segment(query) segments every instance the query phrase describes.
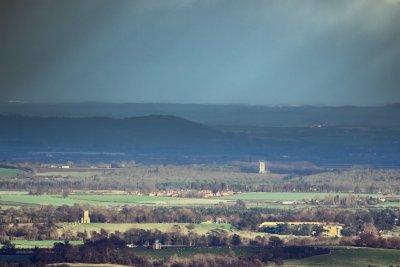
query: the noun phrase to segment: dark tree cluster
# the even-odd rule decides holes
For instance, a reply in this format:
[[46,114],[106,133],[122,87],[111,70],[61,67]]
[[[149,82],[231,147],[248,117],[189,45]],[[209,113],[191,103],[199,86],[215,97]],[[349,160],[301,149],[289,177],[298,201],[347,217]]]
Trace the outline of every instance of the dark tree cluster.
[[107,263],[149,267],[154,266],[181,266],[185,267],[196,266],[200,267],[223,266],[248,266],[259,267],[263,266],[269,262],[274,262],[281,265],[285,259],[297,259],[329,253],[329,248],[311,247],[282,246],[282,242],[277,238],[269,243],[269,245],[263,248],[257,253],[253,253],[247,256],[239,256],[231,255],[227,256],[204,254],[197,254],[189,259],[179,258],[173,256],[162,260],[150,262],[146,257],[135,255],[130,249],[126,247],[126,241],[117,235],[112,234],[108,237],[99,237],[86,241],[84,245],[78,246],[71,246],[68,241],[55,243],[53,249],[49,250],[41,249],[35,249],[29,266],[43,266],[50,263],[66,263],[70,262],[93,263]]
[[55,243],[53,249],[50,251],[36,250],[32,260],[33,264],[37,264],[39,266],[49,263],[71,262],[92,263],[109,263],[133,266],[154,266],[147,258],[133,254],[126,247],[124,242],[115,236],[112,236],[108,239],[102,239],[94,241],[88,241],[82,246],[71,246],[67,241],[63,243]]

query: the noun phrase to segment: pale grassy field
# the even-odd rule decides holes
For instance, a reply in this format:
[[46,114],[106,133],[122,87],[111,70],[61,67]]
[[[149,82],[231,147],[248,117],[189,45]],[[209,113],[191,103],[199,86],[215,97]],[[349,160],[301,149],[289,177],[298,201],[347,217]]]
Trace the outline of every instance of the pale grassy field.
[[[306,193],[300,192],[249,192],[245,193],[237,194],[234,195],[221,197],[218,199],[233,200],[256,201],[296,201],[316,199],[323,199],[326,197],[333,197],[337,195],[342,197],[351,194],[345,193],[320,193],[304,192]],[[378,194],[354,194],[358,196],[365,197],[371,196],[374,197],[380,197],[384,195]]]
[[[164,232],[179,231],[184,234],[188,234],[191,231],[201,235],[206,235],[209,231],[216,230],[222,230],[226,231],[228,235],[238,234],[243,238],[254,238],[257,236],[276,236],[282,239],[298,237],[309,238],[308,236],[280,235],[273,235],[261,232],[245,231],[238,230],[231,225],[226,223],[199,223],[195,224],[185,223],[92,223],[88,224],[68,223],[59,223],[58,226],[63,229],[70,230],[74,234],[85,231],[89,234],[93,231],[100,233],[100,229],[104,229],[111,233],[115,233],[117,231],[123,232],[133,228],[147,230],[157,230]],[[194,229],[188,229],[192,227]]]
[[[32,248],[36,247],[43,248],[49,248],[53,247],[54,243],[58,242],[62,242],[64,241],[56,240],[33,240],[35,241],[27,240],[12,240],[12,243],[16,245],[16,248]],[[68,242],[72,245],[79,245],[84,243],[81,241],[70,241]]]
[[[80,224],[65,223],[57,225],[64,227],[66,230],[70,230],[74,233],[87,231],[89,233],[92,231],[100,232],[101,229],[105,229],[111,233],[118,231],[123,232],[128,230],[132,228],[148,230],[158,230],[162,232],[174,231],[178,230],[185,234],[189,233],[189,223],[124,223],[119,224],[115,223],[102,223]],[[233,228],[230,224],[206,223],[199,224],[191,224],[195,227],[191,230],[199,234],[205,234],[209,231],[218,229],[227,231],[230,233],[239,233],[239,231]]]
[[1,199],[0,200],[3,202],[9,203],[15,205],[53,205],[57,206],[66,205],[74,205],[75,203],[82,204],[86,203],[91,204],[98,204],[98,202],[86,200],[72,199],[68,197],[64,198],[59,195],[40,195],[42,196],[29,195],[27,193],[23,194],[16,194],[12,195],[10,194],[0,195]]

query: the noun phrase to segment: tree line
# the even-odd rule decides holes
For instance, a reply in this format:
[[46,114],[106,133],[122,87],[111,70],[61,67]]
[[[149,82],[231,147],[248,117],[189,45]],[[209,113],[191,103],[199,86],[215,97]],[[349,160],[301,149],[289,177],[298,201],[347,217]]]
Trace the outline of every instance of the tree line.
[[371,222],[376,226],[378,230],[391,230],[396,225],[397,221],[400,217],[400,208],[380,209],[357,209],[353,210],[341,208],[335,208],[323,207],[319,208],[289,209],[251,208],[247,208],[240,204],[240,199],[237,204],[228,206],[222,205],[214,207],[166,207],[132,206],[126,205],[119,208],[104,206],[95,206],[75,204],[71,206],[64,205],[60,206],[45,205],[36,207],[32,206],[6,209],[0,212],[0,224],[29,223],[45,223],[78,222],[83,214],[83,210],[89,210],[91,221],[99,223],[199,223],[207,221],[222,221],[230,224],[239,229],[248,230],[256,230],[258,225],[266,221],[298,221],[303,222],[307,221],[330,222],[338,223],[350,226],[356,226]]
[[[121,190],[129,192],[140,192],[145,194],[156,191],[177,190],[192,190],[188,197],[196,197],[197,190],[211,190],[215,192],[227,190],[245,192],[329,192],[333,193],[342,192],[369,193],[400,193],[400,170],[393,169],[352,168],[347,170],[323,171],[310,175],[301,175],[292,173],[280,174],[269,173],[264,175],[242,172],[235,166],[227,166],[187,165],[180,166],[170,165],[139,165],[134,167],[97,171],[82,172],[79,176],[68,175],[68,171],[57,173],[57,169],[36,176],[34,171],[28,172],[15,178],[4,179],[0,180],[0,190],[31,190],[41,193],[60,193],[64,190]],[[28,168],[29,164],[27,162],[22,168]]]
[[[59,223],[77,223],[85,210],[89,210],[92,223],[187,223],[188,225],[208,221],[229,223],[235,228],[240,230],[265,231],[265,229],[259,229],[260,224],[267,221],[273,222],[290,221],[308,222],[312,221],[338,223],[343,225],[342,236],[358,236],[365,223],[371,223],[380,231],[391,230],[397,225],[400,214],[400,209],[367,209],[357,210],[324,208],[316,209],[304,209],[294,210],[258,208],[246,209],[240,205],[230,206],[221,206],[210,208],[194,207],[196,208],[132,206],[125,206],[119,209],[111,207],[88,206],[76,204],[72,206],[50,206],[12,208],[1,211],[0,220],[0,239],[17,238],[17,239],[38,240],[72,238],[79,238],[72,233],[60,228]],[[291,234],[303,235],[308,229],[295,229]],[[287,229],[283,227],[280,232],[274,234],[288,234]]]

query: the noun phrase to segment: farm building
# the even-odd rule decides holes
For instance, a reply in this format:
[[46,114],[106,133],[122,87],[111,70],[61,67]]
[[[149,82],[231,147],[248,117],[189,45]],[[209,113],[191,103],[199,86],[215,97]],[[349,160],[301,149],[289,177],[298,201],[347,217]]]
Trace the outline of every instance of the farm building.
[[152,249],[158,250],[162,248],[162,244],[158,241],[160,240],[155,240],[155,241],[152,247],[154,248]]
[[325,231],[324,233],[323,231],[323,236],[330,237],[340,237],[341,235],[342,226],[338,225],[324,225],[322,226]]

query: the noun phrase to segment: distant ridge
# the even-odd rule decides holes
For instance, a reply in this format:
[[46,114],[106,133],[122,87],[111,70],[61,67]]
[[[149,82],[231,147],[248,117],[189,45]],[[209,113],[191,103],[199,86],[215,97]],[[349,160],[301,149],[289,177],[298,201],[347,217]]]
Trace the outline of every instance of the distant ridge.
[[4,145],[11,144],[34,146],[51,149],[65,149],[67,150],[79,148],[84,149],[90,148],[105,149],[110,146],[120,150],[135,149],[141,150],[147,147],[157,149],[166,148],[176,150],[180,150],[185,147],[192,149],[199,146],[206,145],[207,141],[226,137],[223,133],[210,127],[173,116],[163,115],[153,115],[120,119],[101,117],[79,118],[62,118],[50,117],[46,118],[34,116],[0,116],[0,123],[2,126],[0,133],[0,139]]
[[329,126],[400,126],[400,104],[396,103],[384,106],[363,107],[359,106],[264,106],[229,105],[186,104],[129,103],[105,103],[90,102],[84,103],[39,104],[31,103],[1,103],[0,108],[0,115],[25,115],[46,117],[50,116],[63,117],[102,117],[123,118],[143,116],[154,114],[170,115],[209,125],[273,127],[300,127],[321,124]]
[[238,160],[256,161],[262,159],[269,161],[307,161],[324,166],[350,166],[356,164],[367,164],[375,166],[400,166],[400,127],[379,127],[331,126],[324,124],[318,124],[311,120],[307,126],[299,127],[271,127],[221,126],[217,128],[171,115],[153,115],[123,118],[91,117],[77,118],[10,115],[0,117],[0,160],[12,161],[63,162],[70,160],[109,161],[132,159],[145,162],[208,162]]

